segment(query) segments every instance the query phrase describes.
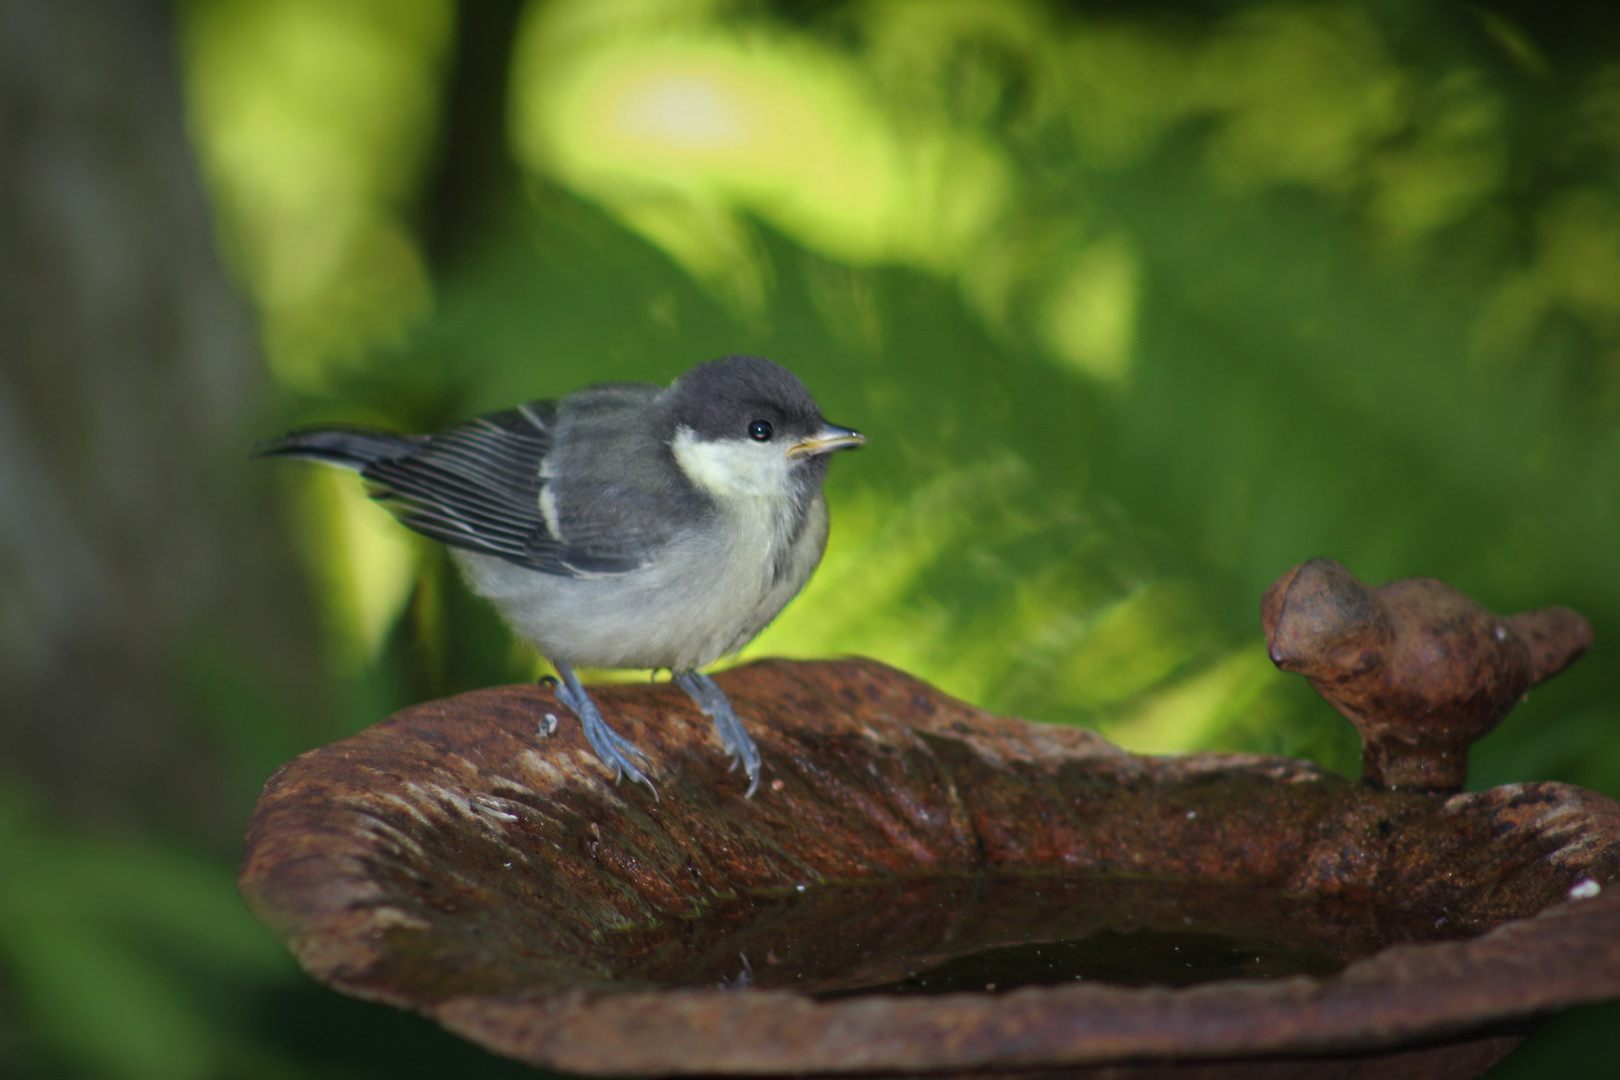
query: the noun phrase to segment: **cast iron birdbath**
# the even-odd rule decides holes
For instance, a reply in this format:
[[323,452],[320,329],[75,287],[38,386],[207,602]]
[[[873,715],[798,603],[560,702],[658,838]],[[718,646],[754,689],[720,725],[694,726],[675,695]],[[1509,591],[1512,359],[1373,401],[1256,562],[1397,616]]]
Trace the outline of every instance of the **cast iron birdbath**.
[[1620,804],[1571,785],[1538,782],[1460,793],[1466,746],[1591,643],[1587,622],[1563,608],[1498,618],[1441,583],[1417,578],[1371,590],[1325,559],[1292,570],[1268,591],[1262,610],[1272,659],[1307,676],[1364,734],[1366,776],[1356,783],[1295,760],[1244,755],[1134,756],[1089,732],[992,716],[874,661],[756,662],[719,677],[760,740],[768,771],[755,798],[713,750],[709,722],[672,686],[601,687],[598,700],[611,722],[650,754],[659,791],[613,783],[571,722],[544,736],[560,709],[545,686],[506,686],[418,706],[286,765],[269,780],[249,828],[240,889],[315,978],[345,993],[418,1011],[499,1054],[564,1072],[640,1076],[1037,1073],[1078,1077],[1475,1077],[1508,1052],[1541,1016],[1575,1004],[1620,996]]

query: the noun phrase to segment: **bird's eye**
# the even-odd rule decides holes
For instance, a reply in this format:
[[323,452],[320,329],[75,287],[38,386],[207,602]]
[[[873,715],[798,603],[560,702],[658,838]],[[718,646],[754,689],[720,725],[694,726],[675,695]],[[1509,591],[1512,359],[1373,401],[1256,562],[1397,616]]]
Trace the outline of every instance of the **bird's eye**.
[[769,421],[762,419],[756,419],[749,424],[748,433],[752,439],[762,442],[768,441],[772,438],[774,431],[773,426]]

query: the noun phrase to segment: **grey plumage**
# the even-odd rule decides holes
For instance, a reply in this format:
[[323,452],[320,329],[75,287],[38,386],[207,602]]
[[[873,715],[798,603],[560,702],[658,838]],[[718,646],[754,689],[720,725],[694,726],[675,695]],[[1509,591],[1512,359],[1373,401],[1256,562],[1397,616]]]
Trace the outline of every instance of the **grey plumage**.
[[608,728],[571,672],[572,666],[671,668],[679,683],[712,718],[723,745],[748,772],[751,794],[758,781],[759,753],[717,686],[696,670],[742,647],[762,630],[806,582],[820,559],[827,536],[827,510],[821,491],[829,452],[864,441],[854,432],[825,423],[811,395],[790,371],[760,357],[730,357],[696,367],[667,388],[641,384],[599,384],[554,402],[536,401],[423,437],[352,428],[326,428],[292,433],[263,447],[264,455],[308,458],[357,470],[371,493],[409,527],[448,544],[474,590],[494,601],[511,626],[559,667],[563,702],[580,716],[594,749],[615,772],[648,781],[631,759],[641,753]]

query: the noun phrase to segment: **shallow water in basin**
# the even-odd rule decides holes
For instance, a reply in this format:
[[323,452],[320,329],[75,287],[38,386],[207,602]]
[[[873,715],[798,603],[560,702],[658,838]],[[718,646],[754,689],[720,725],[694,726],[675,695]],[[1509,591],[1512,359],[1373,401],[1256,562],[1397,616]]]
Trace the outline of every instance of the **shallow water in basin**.
[[1436,928],[1434,913],[1284,893],[1270,886],[1113,876],[936,878],[927,881],[814,885],[719,901],[699,917],[605,935],[598,945],[611,957],[604,972],[620,989],[681,986],[796,990],[823,999],[869,994],[934,994],[1090,982],[1122,986],[1184,986],[1217,980],[1329,975],[1390,944],[1451,936]]
[[932,994],[972,991],[1002,992],[1022,986],[1049,985],[1085,980],[1126,986],[1158,985],[1175,987],[1230,978],[1266,978],[1294,975],[1327,976],[1343,966],[1322,949],[1297,947],[1263,939],[1245,939],[1217,933],[1138,930],[1123,932],[1107,930],[1082,938],[985,947],[915,971],[889,983],[817,994],[825,999],[865,993]]

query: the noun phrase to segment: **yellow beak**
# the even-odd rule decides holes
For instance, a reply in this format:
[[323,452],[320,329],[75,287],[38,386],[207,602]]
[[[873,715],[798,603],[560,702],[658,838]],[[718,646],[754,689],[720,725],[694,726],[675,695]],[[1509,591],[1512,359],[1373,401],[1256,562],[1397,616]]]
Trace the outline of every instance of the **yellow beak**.
[[786,453],[788,457],[812,456],[828,453],[842,449],[858,447],[866,442],[865,436],[854,430],[827,423],[820,432],[789,447]]

